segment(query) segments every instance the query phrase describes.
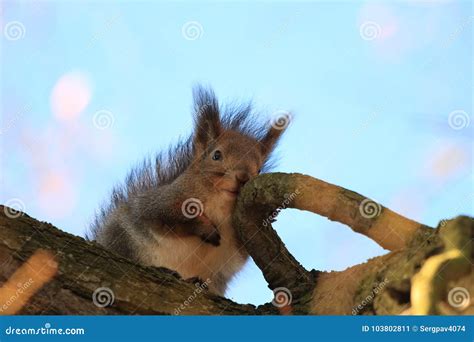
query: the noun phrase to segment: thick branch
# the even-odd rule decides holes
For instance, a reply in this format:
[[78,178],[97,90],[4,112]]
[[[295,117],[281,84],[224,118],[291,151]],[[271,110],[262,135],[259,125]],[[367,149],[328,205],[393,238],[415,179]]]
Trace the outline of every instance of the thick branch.
[[[228,314],[251,314],[278,313],[274,307],[262,308],[258,311],[251,305],[241,305],[226,299],[211,294],[205,290],[199,289],[196,285],[181,280],[177,274],[168,270],[137,265],[104,249],[98,245],[61,231],[49,224],[36,221],[25,214],[14,219],[10,213],[19,214],[11,209],[0,205],[0,274],[1,296],[0,309],[7,304],[0,313],[9,313],[11,306],[25,298],[24,293],[18,294],[16,288],[13,296],[10,283],[16,287],[19,283],[28,284],[22,287],[28,292],[36,285],[46,283],[44,287],[36,289],[37,294],[29,293],[32,297],[19,313],[24,314]],[[108,288],[113,292],[114,301],[112,305],[103,308],[94,304],[93,293],[100,288]],[[45,274],[50,274],[52,265],[57,265],[56,276],[49,282],[44,281]],[[40,250],[49,251],[40,253],[40,257],[34,253]],[[10,277],[15,280],[9,282]]]

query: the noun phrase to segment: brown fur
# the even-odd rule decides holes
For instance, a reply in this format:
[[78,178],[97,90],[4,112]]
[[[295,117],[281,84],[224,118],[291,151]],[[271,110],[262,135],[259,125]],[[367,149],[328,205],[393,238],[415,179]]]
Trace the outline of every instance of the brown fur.
[[[191,137],[157,156],[154,163],[147,161],[139,168],[132,170],[124,186],[116,188],[112,195],[112,203],[103,209],[93,225],[91,238],[120,254],[142,264],[165,267],[175,270],[186,278],[196,277],[209,282],[209,289],[218,294],[223,294],[229,281],[248,259],[245,249],[237,239],[230,220],[239,190],[250,179],[269,167],[270,155],[283,131],[258,122],[252,112],[250,105],[227,108],[223,114],[212,91],[198,86],[194,92],[195,128]],[[186,215],[183,206],[189,200],[202,204],[200,216]]]

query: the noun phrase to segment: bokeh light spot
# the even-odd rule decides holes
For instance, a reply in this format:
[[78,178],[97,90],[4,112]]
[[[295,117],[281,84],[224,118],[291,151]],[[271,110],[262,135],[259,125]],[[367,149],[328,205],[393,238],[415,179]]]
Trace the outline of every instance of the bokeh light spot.
[[71,72],[61,76],[54,86],[51,95],[51,109],[56,118],[63,120],[72,120],[77,119],[82,111],[86,108],[90,101],[92,92],[89,80],[85,75],[79,72]]

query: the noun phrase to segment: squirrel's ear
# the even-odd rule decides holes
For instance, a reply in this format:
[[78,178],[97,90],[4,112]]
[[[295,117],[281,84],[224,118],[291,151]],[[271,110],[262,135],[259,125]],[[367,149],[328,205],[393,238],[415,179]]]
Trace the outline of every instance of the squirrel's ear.
[[222,134],[222,127],[220,119],[219,108],[217,100],[212,90],[205,89],[201,87],[194,88],[195,126],[194,143],[199,148],[204,149],[208,146],[210,142],[217,139]]
[[270,128],[268,130],[260,141],[262,147],[262,151],[265,156],[270,155],[277,143],[280,138],[287,128],[291,118],[288,113],[284,118],[279,118],[276,120],[272,120]]

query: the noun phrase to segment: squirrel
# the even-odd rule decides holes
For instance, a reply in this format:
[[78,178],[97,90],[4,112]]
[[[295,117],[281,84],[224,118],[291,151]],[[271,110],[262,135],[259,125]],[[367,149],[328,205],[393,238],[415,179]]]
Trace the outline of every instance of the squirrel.
[[165,267],[177,272],[183,278],[206,280],[209,291],[223,296],[229,282],[247,261],[248,255],[244,246],[238,239],[231,222],[231,218],[240,189],[246,182],[272,167],[272,153],[286,126],[259,122],[253,111],[251,103],[221,107],[212,89],[197,85],[193,90],[194,108],[194,128],[191,135],[165,151],[157,154],[154,160],[148,158],[138,167],[132,169],[123,185],[116,186],[112,192],[111,202],[98,213],[86,238],[96,241],[108,249],[145,266]]

